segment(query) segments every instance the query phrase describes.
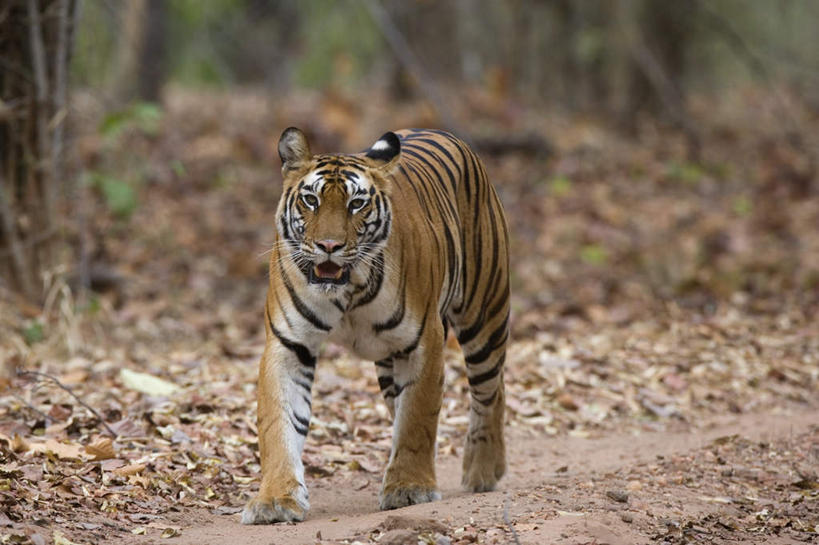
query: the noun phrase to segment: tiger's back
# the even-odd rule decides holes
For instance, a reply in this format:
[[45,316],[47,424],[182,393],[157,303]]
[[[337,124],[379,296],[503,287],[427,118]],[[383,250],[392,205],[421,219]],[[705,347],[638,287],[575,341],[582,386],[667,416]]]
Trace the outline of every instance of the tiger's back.
[[375,361],[379,385],[394,421],[393,447],[380,494],[382,508],[393,508],[436,499],[435,438],[443,388],[443,349],[448,327],[452,327],[464,351],[471,395],[469,431],[464,452],[463,485],[473,491],[491,490],[505,471],[503,370],[509,311],[508,234],[502,207],[479,159],[466,144],[444,131],[411,129],[385,134],[368,151],[354,155],[311,155],[302,133],[287,129],[280,143],[285,186],[277,215],[279,240],[271,256],[271,276],[266,308],[268,340],[260,367],[259,418],[262,482],[259,494],[245,509],[242,521],[252,523],[302,519],[308,507],[300,455],[309,422],[311,388],[317,350],[326,338],[343,343],[360,356]]

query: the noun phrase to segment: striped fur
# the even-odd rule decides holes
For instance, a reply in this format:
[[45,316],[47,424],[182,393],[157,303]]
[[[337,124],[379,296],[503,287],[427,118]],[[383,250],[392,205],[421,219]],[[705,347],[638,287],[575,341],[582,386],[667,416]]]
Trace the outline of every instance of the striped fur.
[[410,129],[386,134],[363,153],[348,155],[312,155],[303,133],[293,128],[284,131],[278,148],[283,161],[284,186],[276,218],[278,237],[270,259],[270,281],[265,310],[266,346],[260,365],[258,409],[262,481],[258,495],[246,505],[242,519],[244,523],[302,520],[309,506],[301,454],[309,423],[316,356],[325,339],[344,344],[361,357],[374,361],[381,391],[393,419],[393,446],[380,493],[382,510],[438,499],[434,466],[438,414],[442,403],[444,343],[450,326],[464,351],[471,396],[469,426],[463,461],[463,485],[473,491],[492,490],[505,471],[503,368],[508,331],[509,302],[508,231],[502,207],[479,159],[468,146],[450,134],[435,130]]

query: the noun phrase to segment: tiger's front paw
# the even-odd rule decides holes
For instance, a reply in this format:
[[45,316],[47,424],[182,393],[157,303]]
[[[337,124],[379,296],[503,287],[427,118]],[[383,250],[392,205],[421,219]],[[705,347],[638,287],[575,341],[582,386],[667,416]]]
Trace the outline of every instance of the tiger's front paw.
[[380,510],[387,510],[394,509],[411,505],[430,502],[440,500],[441,496],[439,492],[433,488],[410,484],[398,484],[385,486],[380,493]]
[[257,497],[249,501],[246,505],[242,513],[241,522],[244,524],[269,524],[279,522],[295,522],[304,520],[309,507],[306,501],[300,501],[295,498],[287,495],[286,497],[266,499]]

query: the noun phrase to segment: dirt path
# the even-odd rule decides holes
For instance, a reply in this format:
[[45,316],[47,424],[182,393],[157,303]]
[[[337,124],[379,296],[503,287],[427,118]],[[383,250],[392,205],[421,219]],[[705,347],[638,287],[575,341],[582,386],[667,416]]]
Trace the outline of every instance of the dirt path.
[[[590,439],[532,437],[514,429],[510,430],[510,470],[499,491],[477,495],[466,494],[459,490],[460,460],[451,455],[438,459],[442,501],[388,512],[377,512],[378,474],[350,480],[336,476],[310,479],[312,510],[307,521],[300,524],[250,527],[239,524],[237,515],[216,515],[204,510],[180,512],[168,518],[182,533],[171,540],[142,537],[137,543],[214,544],[224,543],[278,545],[343,542],[418,543],[418,534],[438,543],[515,543],[514,528],[520,543],[614,544],[742,541],[746,542],[795,543],[815,539],[819,502],[812,477],[797,473],[819,466],[819,413],[815,412],[783,412],[779,414],[755,414],[718,418],[692,426],[681,424],[675,432],[647,432],[637,435],[609,435]],[[774,526],[778,512],[790,516],[790,523],[781,528]],[[423,519],[434,519],[444,525],[437,528]],[[505,508],[511,525],[504,521]]]

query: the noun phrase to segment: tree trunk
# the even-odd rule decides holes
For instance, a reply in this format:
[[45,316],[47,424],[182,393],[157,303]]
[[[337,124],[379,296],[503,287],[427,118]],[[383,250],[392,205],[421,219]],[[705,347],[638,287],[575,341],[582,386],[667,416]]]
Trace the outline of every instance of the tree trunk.
[[63,136],[67,110],[67,72],[76,17],[76,0],[12,0],[3,3],[0,9],[0,52],[3,68],[0,72],[0,287],[15,290],[31,300],[41,296],[41,275],[54,266],[59,222],[57,216],[57,198],[61,193]]

